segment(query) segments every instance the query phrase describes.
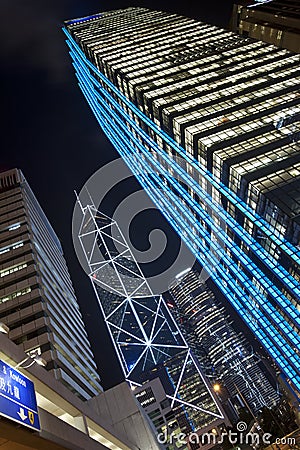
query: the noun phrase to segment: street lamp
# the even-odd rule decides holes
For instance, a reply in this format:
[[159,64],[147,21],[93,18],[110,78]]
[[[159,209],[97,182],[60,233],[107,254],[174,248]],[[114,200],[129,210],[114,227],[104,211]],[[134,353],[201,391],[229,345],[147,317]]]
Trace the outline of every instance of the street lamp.
[[219,383],[215,383],[213,386],[214,391],[216,392],[220,392],[221,388],[220,384]]
[[9,332],[9,327],[5,324],[2,322],[0,322],[0,332],[6,334],[10,333]]

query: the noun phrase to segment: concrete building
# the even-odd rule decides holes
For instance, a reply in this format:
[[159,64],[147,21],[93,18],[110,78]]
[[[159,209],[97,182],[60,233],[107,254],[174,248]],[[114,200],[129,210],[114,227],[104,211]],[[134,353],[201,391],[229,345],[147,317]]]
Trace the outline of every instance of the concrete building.
[[283,0],[279,1],[265,0],[239,0],[234,5],[230,24],[230,28],[241,35],[263,41],[294,52],[300,52],[300,0]]
[[243,37],[222,29],[174,14],[148,10],[143,8],[129,8],[94,15],[65,22],[64,28],[79,84],[100,125],[143,187],[207,272],[215,284],[239,314],[276,363],[294,389],[300,391],[300,291],[299,287],[300,265],[300,213],[299,96],[299,55],[263,42]]
[[[83,401],[43,368],[35,364],[25,370],[20,366],[18,370],[34,382],[41,430],[35,431],[0,415],[0,445],[3,450],[133,450],[161,450],[151,425],[128,385],[125,382],[87,401]],[[14,367],[27,356],[22,349],[0,332],[0,360]],[[0,394],[0,408],[2,398]]]
[[0,274],[1,278],[0,295],[0,320],[10,327],[9,337],[27,353],[33,352],[41,355],[46,360],[48,371],[82,399],[87,399],[101,393],[102,389],[85,328],[67,268],[61,245],[55,233],[21,171],[14,169],[0,174]]

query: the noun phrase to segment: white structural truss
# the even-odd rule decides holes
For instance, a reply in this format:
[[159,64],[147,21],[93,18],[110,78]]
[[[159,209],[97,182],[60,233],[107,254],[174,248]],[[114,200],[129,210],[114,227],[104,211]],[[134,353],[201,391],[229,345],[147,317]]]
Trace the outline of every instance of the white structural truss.
[[[208,383],[183,336],[168,309],[162,296],[154,296],[121,231],[116,221],[98,211],[94,205],[83,206],[78,199],[82,214],[82,219],[78,235],[89,269],[89,275],[99,302],[100,307],[112,339],[125,376],[130,383],[140,385],[147,379],[147,374],[156,367],[163,367],[167,375],[165,384],[168,396],[171,400],[172,406],[177,403],[223,420],[223,414]],[[199,395],[191,394],[187,386],[191,381]],[[200,398],[204,393],[206,398],[205,405],[201,404]]]

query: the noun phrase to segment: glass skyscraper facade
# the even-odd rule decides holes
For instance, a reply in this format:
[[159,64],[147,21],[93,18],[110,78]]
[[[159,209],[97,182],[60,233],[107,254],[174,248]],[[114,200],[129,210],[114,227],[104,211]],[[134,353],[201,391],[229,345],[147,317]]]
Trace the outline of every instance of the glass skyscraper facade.
[[147,10],[143,8],[128,8],[67,21],[64,28],[79,85],[102,128],[139,181],[212,278],[215,283],[272,357],[295,389],[300,390],[299,326],[300,322],[299,286],[300,190],[299,123],[299,56],[267,44],[238,36],[231,32],[174,14]]
[[8,325],[10,330],[9,338],[29,354],[33,352],[41,355],[47,363],[46,369],[69,389],[82,399],[86,400],[102,392],[99,377],[82,318],[59,240],[21,171],[14,169],[0,174],[0,218],[1,222],[0,233],[0,275],[1,279],[0,294],[0,320]]
[[223,306],[217,300],[215,296],[205,283],[201,282],[197,272],[190,270],[178,277],[171,283],[169,291],[172,297],[174,309],[177,313],[178,320],[187,340],[199,355],[200,360],[215,382],[222,381],[228,390],[231,399],[235,399],[238,405],[240,395],[244,398],[254,415],[260,412],[264,407],[273,408],[279,401],[280,397],[267,378],[260,365],[260,360],[247,340],[242,334],[235,331],[231,324]]

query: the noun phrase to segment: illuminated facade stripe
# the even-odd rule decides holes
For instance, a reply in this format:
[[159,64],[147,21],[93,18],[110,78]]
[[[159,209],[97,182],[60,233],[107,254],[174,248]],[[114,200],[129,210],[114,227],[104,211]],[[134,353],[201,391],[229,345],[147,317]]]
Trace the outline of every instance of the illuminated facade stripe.
[[[208,265],[212,278],[254,332],[296,387],[300,389],[299,333],[300,316],[299,299],[299,284],[288,266],[280,262],[266,247],[262,239],[266,239],[288,257],[295,267],[299,267],[300,251],[280,233],[276,233],[270,224],[231,189],[205,168],[188,152],[129,100],[124,81],[124,94],[104,75],[87,58],[72,36],[74,30],[69,26],[69,31],[65,29],[80,86],[100,124],[134,174],[188,246],[204,266]],[[228,201],[256,231],[262,235],[259,241],[249,229],[230,214],[214,196],[216,192]],[[205,190],[195,177],[190,175],[191,169],[212,188],[212,192]],[[116,49],[114,66],[126,68],[126,56],[122,57],[118,63],[118,54]],[[184,169],[170,155],[171,150],[187,164]],[[143,78],[143,69],[139,75],[132,70],[129,76],[134,80],[135,75]],[[145,67],[145,73],[151,81],[151,67]],[[292,67],[286,70],[286,77],[296,72]],[[256,43],[252,45],[254,54],[260,44]],[[192,196],[195,194],[200,200],[201,204]],[[234,239],[228,234],[229,230],[234,235]],[[127,52],[128,46],[125,41],[124,48]],[[273,283],[274,275],[278,281]],[[186,185],[190,189],[193,195],[187,190]],[[189,65],[195,67],[197,62]],[[290,58],[293,65],[295,59]],[[170,81],[169,91],[172,85]]]

